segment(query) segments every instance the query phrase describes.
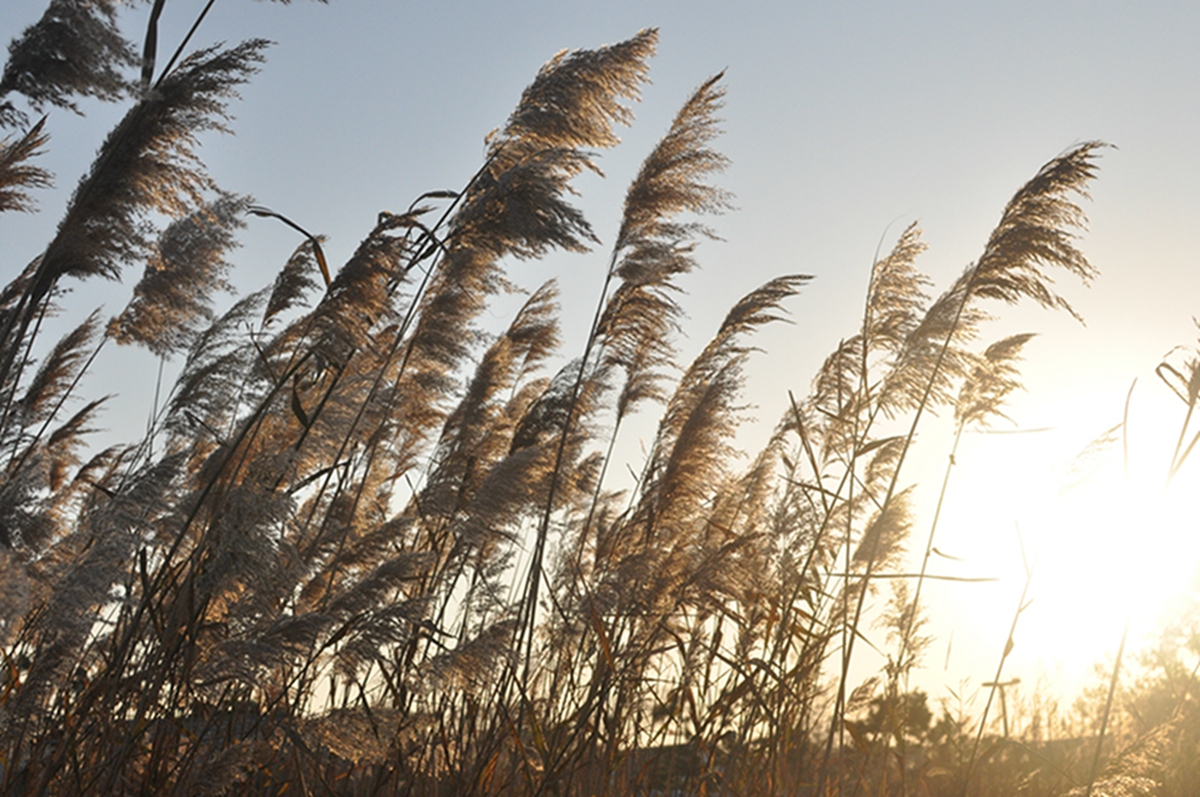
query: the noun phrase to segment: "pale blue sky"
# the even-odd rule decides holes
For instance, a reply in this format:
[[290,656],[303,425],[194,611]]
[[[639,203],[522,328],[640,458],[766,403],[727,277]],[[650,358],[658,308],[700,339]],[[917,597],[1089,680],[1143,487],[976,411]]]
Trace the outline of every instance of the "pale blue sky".
[[[977,255],[1007,199],[1043,163],[1081,140],[1102,139],[1120,147],[1106,152],[1088,209],[1092,228],[1081,244],[1103,275],[1089,292],[1066,281],[1061,289],[1088,321],[1087,327],[1036,309],[1009,311],[991,335],[1037,330],[1026,370],[1030,391],[1012,411],[1023,426],[1059,428],[1057,443],[1022,456],[1056,464],[1119,418],[1126,389],[1135,376],[1147,397],[1156,392],[1151,369],[1171,346],[1196,341],[1191,317],[1200,310],[1200,11],[1188,3],[1048,2],[967,3],[481,2],[404,3],[393,0],[335,0],[328,5],[217,0],[196,44],[261,36],[276,40],[264,68],[234,105],[236,137],[207,136],[201,154],[225,189],[243,192],[328,238],[330,259],[342,261],[381,210],[402,208],[425,190],[461,187],[481,162],[484,134],[500,125],[539,66],[561,48],[592,47],[626,38],[644,26],[660,27],[661,42],[635,123],[620,147],[601,158],[608,180],[583,177],[581,202],[606,245],[613,236],[626,183],[691,89],[714,72],[728,68],[723,148],[733,162],[720,184],[736,193],[738,210],[713,222],[726,241],[702,246],[702,271],[687,281],[689,353],[701,345],[734,299],[776,275],[801,271],[818,277],[791,305],[795,325],[768,330],[758,341],[770,352],[752,367],[749,397],[768,426],[783,408],[788,388],[802,395],[824,354],[856,327],[869,268],[882,236],[886,246],[909,221],[920,220],[931,248],[920,263],[941,287]],[[119,111],[87,104],[88,118],[53,112],[50,163],[61,190],[43,195],[41,215],[0,217],[9,273],[33,257],[51,234],[69,192]],[[578,349],[606,261],[602,249],[589,256],[557,255],[540,264],[515,264],[510,276],[528,288],[557,274],[564,290],[567,352]],[[251,219],[235,280],[245,291],[265,285],[298,242],[290,230],[267,219]],[[147,355],[114,354],[97,375],[97,391],[121,391]],[[169,49],[203,3],[199,0],[168,0],[159,48]],[[0,36],[10,38],[42,12],[41,1],[10,0],[0,6]],[[76,291],[81,308],[103,300],[114,313],[123,301],[114,289],[90,284]],[[124,12],[132,38],[140,39],[145,6]],[[127,396],[129,417],[144,418],[148,396]],[[1016,542],[1004,537],[978,566],[982,570]],[[933,440],[929,463],[942,462],[941,440]],[[962,667],[977,681],[987,679],[974,663]]]

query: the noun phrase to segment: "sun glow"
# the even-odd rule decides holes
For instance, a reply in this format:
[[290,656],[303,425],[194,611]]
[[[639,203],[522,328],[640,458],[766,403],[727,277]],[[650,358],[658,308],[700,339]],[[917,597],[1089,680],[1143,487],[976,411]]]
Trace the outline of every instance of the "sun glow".
[[[1198,466],[1189,462],[1170,480],[1167,472],[1184,417],[1184,407],[1159,385],[1134,394],[1126,427],[1115,426],[1098,410],[1080,412],[1076,403],[1046,413],[1068,421],[1052,429],[1018,434],[977,434],[964,439],[950,483],[945,512],[934,543],[938,552],[962,561],[933,561],[930,569],[996,578],[992,584],[940,584],[930,598],[932,629],[942,645],[953,634],[955,651],[946,650],[944,677],[988,681],[994,674],[1028,576],[1028,592],[1013,634],[1013,649],[1003,671],[1029,682],[1047,678],[1051,689],[1066,697],[1081,687],[1096,663],[1111,659],[1129,622],[1129,644],[1135,650],[1164,622],[1175,599],[1196,586],[1200,555],[1200,518],[1196,511]],[[942,656],[934,651],[926,665],[941,670]]]

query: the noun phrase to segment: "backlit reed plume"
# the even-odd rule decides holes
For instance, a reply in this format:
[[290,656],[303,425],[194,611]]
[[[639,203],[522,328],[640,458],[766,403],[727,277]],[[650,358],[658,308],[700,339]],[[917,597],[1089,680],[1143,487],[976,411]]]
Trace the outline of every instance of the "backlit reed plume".
[[[728,159],[708,146],[719,133],[716,114],[722,104],[723,91],[716,86],[722,75],[716,75],[699,87],[681,108],[668,131],[643,164],[626,195],[622,223],[615,242],[593,323],[574,377],[553,470],[549,496],[540,521],[525,590],[522,618],[528,627],[536,613],[545,549],[568,438],[574,424],[590,415],[580,404],[581,398],[597,390],[608,390],[609,371],[620,368],[626,378],[615,403],[617,412],[581,538],[572,544],[582,546],[598,502],[612,449],[623,419],[642,401],[666,399],[658,385],[665,378],[661,369],[674,365],[673,337],[681,311],[671,294],[675,278],[694,269],[694,238],[712,234],[698,222],[682,223],[673,220],[681,213],[719,212],[728,205],[728,194],[704,180],[725,168]],[[610,285],[615,278],[621,281],[610,296]]]
[[[8,49],[8,59],[0,78],[0,99],[14,92],[24,95],[36,111],[52,106],[79,111],[74,98],[90,96],[114,102],[127,95],[131,87],[123,70],[138,63],[132,45],[121,35],[116,25],[117,3],[112,0],[52,0],[40,20],[27,28],[21,36],[13,40]],[[0,127],[22,122],[25,115],[6,101],[0,108]]]
[[699,87],[676,115],[671,128],[647,158],[627,192],[623,219],[614,247],[614,276],[620,280],[598,321],[596,333],[603,347],[605,365],[623,368],[626,380],[617,401],[617,423],[645,399],[665,399],[659,384],[666,378],[661,369],[674,363],[672,337],[682,311],[672,294],[678,290],[672,280],[695,269],[695,237],[713,234],[701,224],[673,221],[679,213],[714,213],[728,208],[728,193],[704,181],[713,173],[723,171],[729,160],[709,146],[719,133],[717,115],[725,92],[717,86],[720,73]]
[[0,212],[17,210],[29,212],[33,210],[33,202],[27,193],[27,189],[48,187],[51,183],[51,176],[49,172],[28,162],[42,153],[48,140],[44,118],[18,139],[11,136],[0,142]]
[[223,277],[232,266],[225,260],[226,252],[235,245],[234,232],[244,225],[243,216],[250,200],[226,196],[204,206],[171,224],[163,231],[141,279],[134,288],[132,300],[122,313],[110,322],[109,333],[119,343],[140,342],[160,356],[183,350],[196,333],[198,324],[211,317],[210,305],[212,292],[228,286]]
[[135,105],[105,141],[88,175],[80,182],[56,234],[41,257],[12,314],[6,317],[0,333],[4,348],[0,350],[0,385],[6,382],[17,357],[17,347],[39,311],[42,301],[63,276],[117,278],[125,265],[145,259],[153,250],[143,221],[154,212],[181,218],[202,201],[202,191],[213,187],[194,152],[198,132],[223,128],[226,99],[255,70],[266,41],[254,40],[225,51],[213,48],[195,53],[161,81],[154,94]]

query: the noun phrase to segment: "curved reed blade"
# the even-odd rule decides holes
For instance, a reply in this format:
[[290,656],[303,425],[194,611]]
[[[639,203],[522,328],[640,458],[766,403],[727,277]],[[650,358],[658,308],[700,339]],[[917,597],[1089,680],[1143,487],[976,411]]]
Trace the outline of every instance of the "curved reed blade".
[[268,217],[277,219],[304,235],[312,249],[327,289],[332,285],[331,275],[319,238],[315,236],[285,216],[262,206],[250,206],[246,212],[259,217]]

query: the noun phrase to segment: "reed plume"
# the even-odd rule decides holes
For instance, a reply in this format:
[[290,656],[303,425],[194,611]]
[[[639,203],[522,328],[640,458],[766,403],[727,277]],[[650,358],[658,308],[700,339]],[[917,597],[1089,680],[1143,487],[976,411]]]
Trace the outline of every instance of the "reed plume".
[[42,307],[43,300],[63,276],[84,277],[98,275],[116,279],[127,264],[141,260],[152,250],[143,220],[153,212],[180,217],[202,201],[202,192],[214,185],[201,169],[194,148],[198,132],[224,128],[225,100],[256,68],[267,42],[255,39],[225,51],[213,48],[195,53],[159,83],[155,93],[135,105],[105,141],[88,175],[79,184],[55,236],[41,256],[12,313],[6,316],[0,329],[0,386],[7,381],[17,356],[17,347]]
[[[127,96],[132,87],[122,71],[138,62],[131,44],[121,35],[116,23],[117,4],[112,0],[52,0],[40,20],[27,28],[22,35],[11,42],[8,49],[8,59],[0,76],[0,99],[14,92],[21,94],[39,112],[48,105],[80,112],[73,97],[88,96],[107,101],[117,101]],[[0,127],[22,123],[26,116],[9,101],[0,106]]]
[[161,357],[185,349],[197,332],[198,323],[213,316],[209,307],[213,292],[228,287],[223,277],[232,267],[224,258],[226,251],[235,246],[234,231],[245,225],[242,218],[249,203],[249,199],[225,196],[172,223],[163,231],[141,279],[134,288],[132,301],[109,325],[109,334],[119,343],[139,342]]
[[45,132],[45,117],[21,137],[15,140],[10,136],[0,143],[0,213],[15,210],[29,212],[34,209],[32,200],[27,193],[27,189],[49,187],[52,177],[48,171],[28,162],[42,154],[49,137]]

